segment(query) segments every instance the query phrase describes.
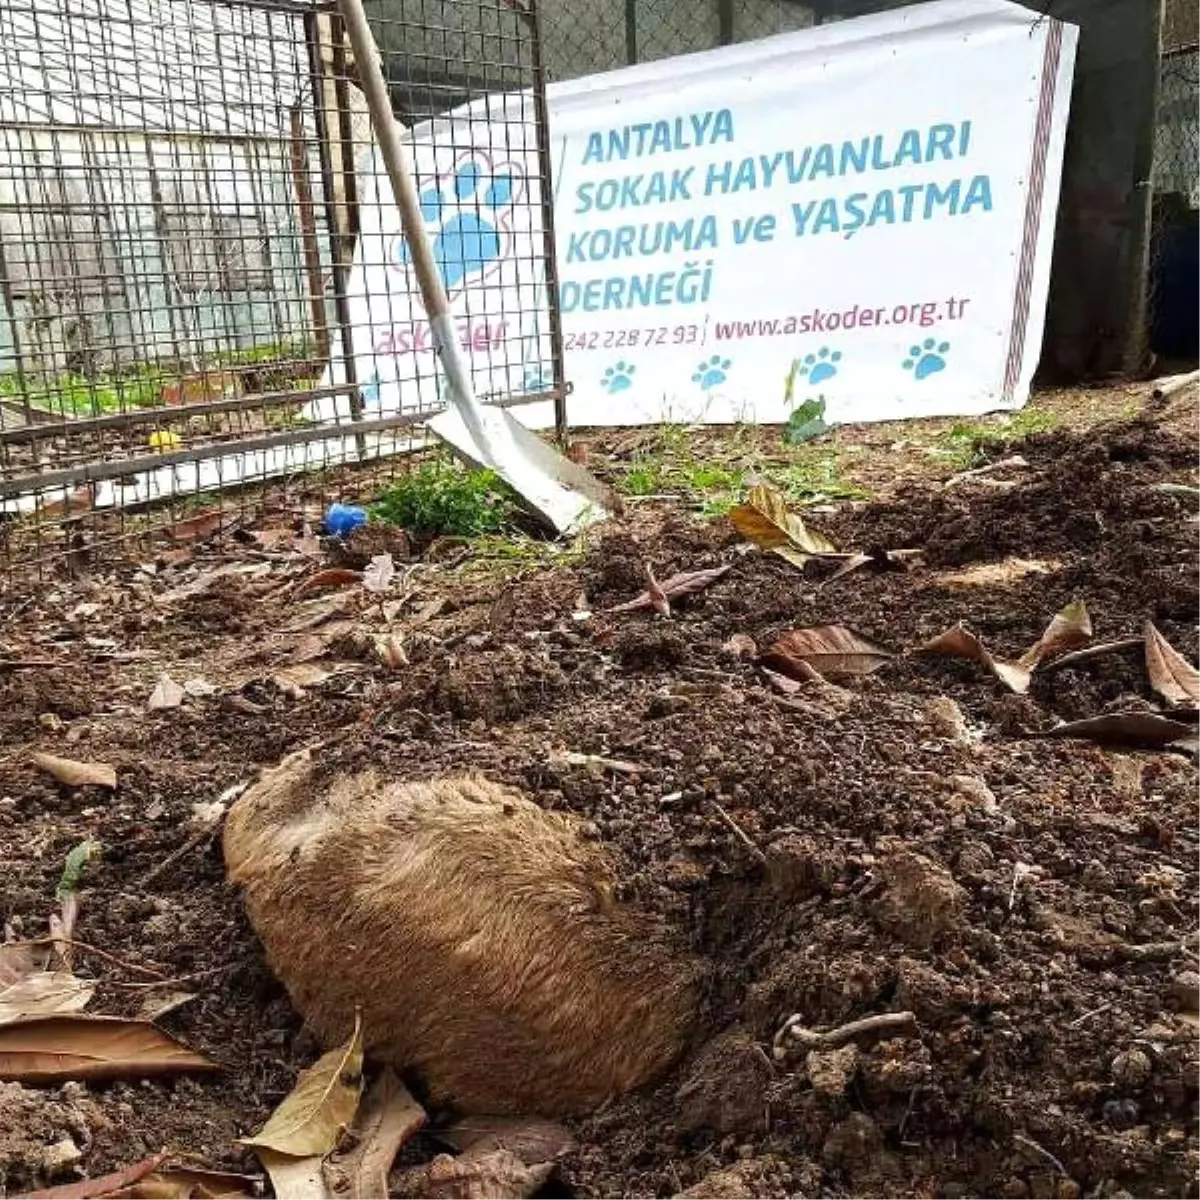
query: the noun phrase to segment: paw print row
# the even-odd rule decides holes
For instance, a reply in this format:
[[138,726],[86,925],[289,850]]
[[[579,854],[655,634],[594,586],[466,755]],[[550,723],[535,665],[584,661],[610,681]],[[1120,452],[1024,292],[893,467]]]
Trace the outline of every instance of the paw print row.
[[[927,338],[923,343],[912,345],[901,367],[919,382],[945,369],[949,343]],[[817,352],[806,354],[800,362],[797,374],[811,384],[818,385],[834,378],[838,373],[843,356],[841,351],[822,347]],[[692,382],[706,391],[726,382],[733,364],[731,359],[714,354],[701,362],[691,376]],[[635,364],[622,360],[606,368],[600,382],[605,391],[613,395],[633,387],[637,368]]]

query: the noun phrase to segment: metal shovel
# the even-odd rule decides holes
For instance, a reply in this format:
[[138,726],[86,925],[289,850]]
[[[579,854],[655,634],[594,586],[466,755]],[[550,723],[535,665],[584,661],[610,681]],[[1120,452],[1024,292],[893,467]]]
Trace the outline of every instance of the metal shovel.
[[408,155],[392,111],[377,47],[360,0],[338,0],[374,129],[396,201],[435,346],[448,382],[450,407],[425,425],[469,462],[494,470],[534,511],[560,533],[574,533],[607,516],[612,503],[610,491],[592,475],[560,455],[503,409],[481,405],[475,396],[467,362],[457,337],[447,295],[425,228]]

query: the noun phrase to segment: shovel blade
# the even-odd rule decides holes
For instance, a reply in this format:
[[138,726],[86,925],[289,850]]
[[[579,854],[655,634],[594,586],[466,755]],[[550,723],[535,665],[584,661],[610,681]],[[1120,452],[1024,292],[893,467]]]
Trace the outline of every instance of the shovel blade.
[[606,518],[617,506],[612,491],[584,469],[559,454],[505,410],[490,406],[477,407],[488,445],[480,445],[454,406],[426,422],[426,427],[466,460],[477,467],[490,468],[523,499],[532,511],[561,535],[573,535]]

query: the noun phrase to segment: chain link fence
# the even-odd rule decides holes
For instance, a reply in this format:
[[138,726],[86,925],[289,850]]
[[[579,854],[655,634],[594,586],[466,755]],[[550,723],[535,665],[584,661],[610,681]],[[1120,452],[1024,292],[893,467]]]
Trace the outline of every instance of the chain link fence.
[[1188,34],[1194,44],[1169,48],[1162,54],[1152,184],[1154,192],[1149,284],[1150,349],[1165,359],[1192,359],[1198,351],[1200,252],[1200,124],[1196,102],[1200,89],[1200,52],[1195,44],[1196,30],[1194,22]]
[[547,71],[551,80],[563,80],[643,62],[647,62],[809,27],[814,23],[811,8],[791,0],[561,0],[542,9],[543,43]]

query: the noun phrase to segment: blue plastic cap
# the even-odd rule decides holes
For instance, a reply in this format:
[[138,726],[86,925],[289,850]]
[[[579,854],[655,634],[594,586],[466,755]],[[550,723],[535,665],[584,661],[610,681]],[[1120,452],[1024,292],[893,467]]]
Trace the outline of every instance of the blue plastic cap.
[[327,533],[336,537],[346,537],[356,528],[366,523],[368,515],[365,509],[357,506],[334,503],[328,509],[324,518],[324,526]]

